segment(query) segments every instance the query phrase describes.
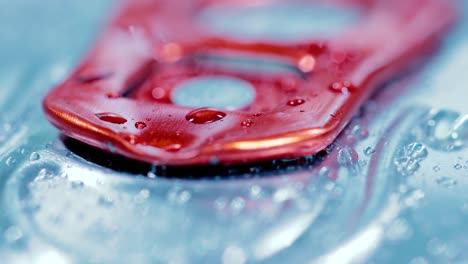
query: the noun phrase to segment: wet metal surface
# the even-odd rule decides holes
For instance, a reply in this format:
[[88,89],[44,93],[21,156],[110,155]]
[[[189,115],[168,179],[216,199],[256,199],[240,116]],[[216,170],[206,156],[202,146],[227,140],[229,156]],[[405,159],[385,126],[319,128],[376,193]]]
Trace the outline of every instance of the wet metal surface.
[[468,191],[468,108],[466,102],[466,70],[468,66],[468,34],[467,19],[463,18],[445,42],[439,54],[427,62],[419,72],[385,86],[372,98],[325,154],[315,157],[215,170],[211,168],[194,168],[189,174],[176,168],[152,167],[130,161],[102,154],[79,144],[67,141],[45,119],[41,109],[41,99],[47,90],[62,80],[74,67],[97,31],[108,5],[52,0],[46,9],[42,2],[24,1],[0,2],[0,188],[0,255],[3,263],[160,263],[220,262],[225,263],[406,263],[468,263]]

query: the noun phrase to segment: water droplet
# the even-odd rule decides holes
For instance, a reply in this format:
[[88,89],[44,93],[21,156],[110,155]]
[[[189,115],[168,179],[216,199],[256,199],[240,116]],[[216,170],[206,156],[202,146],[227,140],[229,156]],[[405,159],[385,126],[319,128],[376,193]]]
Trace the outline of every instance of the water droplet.
[[19,227],[15,226],[11,226],[5,230],[4,235],[5,238],[7,242],[11,243],[16,241],[22,238],[23,237],[23,233],[21,229]]
[[262,116],[262,113],[257,113],[253,114],[254,117],[258,117]]
[[253,121],[251,119],[247,119],[241,122],[241,126],[245,128],[251,127],[253,125]]
[[185,204],[192,198],[192,194],[190,191],[186,190],[182,190],[179,188],[172,188],[167,194],[167,199],[171,202],[181,205]]
[[278,203],[282,203],[289,200],[293,200],[299,196],[298,192],[294,187],[290,186],[286,186],[275,191],[274,195],[273,193],[273,198],[274,202]]
[[420,162],[424,160],[428,156],[428,152],[426,148],[423,144],[416,142],[407,145],[403,147],[403,148],[400,152],[399,156],[394,159],[394,163],[399,173],[404,176],[410,176],[414,174],[420,167]]
[[107,98],[112,99],[120,98],[121,96],[120,94],[114,93],[107,93],[106,96]]
[[342,81],[344,82],[333,82],[329,87],[332,91],[341,93],[346,94],[348,94],[352,89],[353,91],[354,87],[351,82],[347,81]]
[[176,152],[181,150],[182,146],[183,145],[179,144],[175,143],[177,144],[171,144],[164,147],[162,148],[165,150],[169,152]]
[[261,198],[263,191],[261,187],[257,185],[253,185],[250,189],[249,194],[250,198],[254,200]]
[[293,106],[293,107],[301,105],[305,103],[305,100],[300,98],[294,98],[296,99],[292,99],[287,102],[288,107],[289,106]]
[[68,174],[64,171],[62,172],[58,175],[59,178],[66,179],[68,178]]
[[214,205],[217,210],[223,210],[226,206],[228,203],[228,199],[225,197],[218,197],[216,200],[215,198]]
[[177,43],[173,42],[172,42],[165,44],[161,49],[160,54],[162,59],[168,62],[174,62],[180,59],[183,54],[183,50],[181,45]]
[[337,156],[337,160],[340,165],[344,167],[351,168],[355,166],[357,161],[358,161],[359,157],[356,151],[353,149],[349,147],[345,147],[341,149],[340,149]]
[[429,262],[423,257],[416,257],[412,259],[409,263],[410,264],[429,264]]
[[151,93],[152,97],[157,100],[163,99],[166,95],[166,91],[162,88],[161,87],[157,87],[153,89]]
[[351,136],[360,139],[364,139],[368,137],[369,135],[369,131],[367,127],[361,124],[356,124],[352,129],[350,133]]
[[7,167],[11,167],[12,166],[16,163],[16,159],[12,157],[8,157],[5,163]]
[[298,62],[298,68],[304,73],[308,73],[312,71],[315,67],[316,61],[314,57],[310,55],[304,55]]
[[44,168],[40,170],[34,180],[35,182],[44,180],[47,176],[47,173],[48,175],[47,169]]
[[410,226],[406,220],[404,219],[396,219],[391,223],[386,232],[385,235],[388,240],[396,241],[401,240],[407,239],[412,235],[412,231]]
[[78,82],[85,83],[90,83],[95,82],[106,79],[112,76],[112,73],[97,73],[95,74],[80,75],[75,78]]
[[140,130],[146,128],[147,126],[145,122],[139,121],[135,123],[135,128],[140,129]]
[[137,203],[142,203],[146,201],[150,196],[150,191],[148,189],[144,188],[145,189],[141,189],[133,198],[133,200]]
[[439,111],[431,111],[421,123],[418,130],[419,136],[424,142],[432,148],[443,151],[456,151],[465,147],[468,143],[468,116],[461,116],[460,113],[450,111],[443,110]]
[[404,151],[404,155],[411,158],[416,159],[423,159],[427,157],[428,156],[428,152],[426,147],[423,144],[415,142],[405,146]]
[[441,255],[445,250],[446,246],[445,242],[444,242],[439,239],[436,238],[432,239],[428,242],[427,247],[428,252],[433,255]]
[[375,153],[375,149],[372,147],[368,147],[364,150],[364,154],[367,156],[370,156],[374,154]]
[[150,171],[150,172],[147,173],[147,177],[151,179],[155,179],[157,176],[155,173]]
[[222,263],[225,264],[242,264],[246,263],[247,257],[245,251],[241,248],[237,246],[228,246],[224,251],[222,257]]
[[183,192],[182,190],[178,196],[177,202],[180,204],[184,204],[186,203],[191,199],[192,195],[189,191],[185,190],[183,190]]
[[246,203],[244,198],[242,197],[236,197],[231,201],[230,206],[230,207],[234,213],[237,213],[241,211],[245,208]]
[[[447,242],[447,241],[440,240],[439,238],[434,238],[429,241],[427,245],[427,250],[431,255],[449,259],[453,259],[457,257],[460,253],[460,249],[456,243],[452,241]],[[452,263],[452,261],[443,261],[443,263]]]
[[131,135],[127,135],[123,138],[131,144],[133,145],[137,143],[138,137],[136,135],[130,134]]
[[32,152],[29,157],[30,162],[31,161],[35,161],[40,159],[40,155],[36,152]]
[[433,169],[435,172],[439,172],[440,171],[440,167],[438,166],[434,166]]
[[468,214],[468,202],[465,202],[461,207],[462,214],[463,213]]
[[71,182],[70,182],[72,190],[73,189],[79,189],[84,187],[84,183],[81,181],[73,181]]
[[407,194],[404,200],[404,204],[409,207],[414,207],[425,197],[425,193],[421,190],[419,189],[415,189]]
[[98,205],[102,206],[103,207],[112,207],[114,205],[114,201],[110,197],[106,196],[100,196],[98,199]]
[[99,113],[95,114],[100,120],[111,123],[118,124],[123,124],[127,122],[127,119],[117,114],[108,112],[103,112],[105,113]]
[[444,187],[449,188],[453,188],[457,185],[457,181],[456,180],[449,177],[441,177],[436,179],[436,183]]
[[201,108],[193,110],[186,115],[186,120],[195,124],[206,124],[218,121],[222,119],[226,116],[226,113],[217,110],[205,108]]
[[456,164],[455,166],[454,164],[454,168],[457,170],[459,170],[463,168],[464,167],[460,164]]

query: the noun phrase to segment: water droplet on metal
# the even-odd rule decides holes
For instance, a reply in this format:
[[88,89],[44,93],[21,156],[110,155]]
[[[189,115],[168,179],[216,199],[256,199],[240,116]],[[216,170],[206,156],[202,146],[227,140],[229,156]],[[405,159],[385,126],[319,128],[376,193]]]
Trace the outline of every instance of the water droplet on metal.
[[6,161],[5,162],[5,163],[7,167],[11,167],[16,163],[16,159],[12,157],[8,157]]
[[236,197],[233,199],[232,200],[230,204],[230,207],[233,212],[234,213],[238,213],[244,209],[246,205],[245,199],[242,197]]
[[143,129],[147,127],[146,123],[141,121],[139,121],[135,123],[135,128],[142,130]]
[[424,160],[428,156],[428,152],[426,148],[423,144],[416,142],[407,145],[403,147],[398,156],[394,159],[394,163],[399,173],[404,176],[410,176],[414,174],[420,167],[420,162]]
[[81,181],[73,181],[71,182],[70,182],[72,190],[73,189],[79,189],[84,187],[84,183]]
[[364,150],[364,154],[367,156],[370,156],[374,154],[375,153],[375,149],[372,147],[368,147]]
[[309,55],[304,55],[298,62],[298,68],[304,73],[308,73],[314,70],[316,62],[315,58],[313,56]]
[[226,208],[224,207],[226,207],[228,203],[228,199],[225,197],[220,197],[216,198],[214,202],[214,207],[218,210],[222,210]]
[[254,186],[250,187],[249,193],[249,197],[254,200],[257,200],[262,197],[263,192],[262,188],[258,185],[252,185]]
[[30,162],[31,161],[35,161],[40,159],[40,155],[36,152],[32,152],[29,157]]
[[95,114],[100,120],[111,123],[116,124],[123,124],[127,122],[127,119],[117,114],[108,112],[103,112],[105,113],[99,113]]
[[248,120],[245,120],[241,122],[241,126],[245,128],[251,127],[253,125],[253,121],[250,119],[246,119]]
[[454,188],[457,184],[458,183],[457,180],[454,179],[449,177],[440,177],[436,179],[436,183],[444,187],[449,188]]
[[186,120],[195,124],[206,124],[215,122],[220,120],[224,118],[226,115],[224,112],[217,110],[205,108],[200,108],[192,111],[186,115]]
[[12,243],[22,238],[23,237],[23,233],[21,229],[19,227],[15,226],[11,226],[5,230],[4,235],[5,239],[8,243]]
[[350,168],[355,167],[359,158],[359,157],[356,151],[353,149],[349,147],[345,147],[341,149],[340,149],[337,156],[337,160],[340,165],[344,167]]
[[145,189],[141,189],[133,198],[134,202],[138,203],[142,203],[146,201],[150,196],[150,191],[148,189],[144,188]]
[[299,98],[296,98],[289,100],[287,103],[288,106],[293,106],[293,107],[301,105],[305,103],[306,101],[303,99]]

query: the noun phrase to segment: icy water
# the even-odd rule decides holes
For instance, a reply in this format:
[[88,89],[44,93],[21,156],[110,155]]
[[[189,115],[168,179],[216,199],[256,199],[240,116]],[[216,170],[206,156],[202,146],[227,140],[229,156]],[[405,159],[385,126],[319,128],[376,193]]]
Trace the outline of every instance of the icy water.
[[213,168],[195,169],[190,176],[175,168],[152,167],[138,163],[129,169],[129,161],[112,156],[102,155],[75,142],[61,138],[57,130],[46,121],[42,112],[40,98],[71,71],[97,31],[109,2],[97,4],[51,0],[45,9],[43,2],[23,1],[8,2],[1,0],[0,5],[0,204],[0,257],[3,263],[191,263],[197,262],[234,263],[468,263],[468,161],[468,111],[466,86],[468,63],[468,20],[463,19],[447,39],[438,55],[413,75],[385,86],[368,102],[332,146],[318,156],[294,160],[282,160],[223,170]]

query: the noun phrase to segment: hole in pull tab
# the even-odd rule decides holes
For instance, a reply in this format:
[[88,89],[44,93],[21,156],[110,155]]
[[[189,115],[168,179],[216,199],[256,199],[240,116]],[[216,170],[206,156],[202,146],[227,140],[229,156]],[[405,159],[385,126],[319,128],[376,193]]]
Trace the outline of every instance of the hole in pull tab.
[[209,76],[205,77],[198,77],[187,80],[179,84],[174,90],[171,95],[171,101],[177,105],[196,108],[203,107],[211,107],[219,109],[227,109],[232,110],[242,108],[248,106],[253,102],[255,95],[255,91],[251,84],[241,79],[227,76]]

